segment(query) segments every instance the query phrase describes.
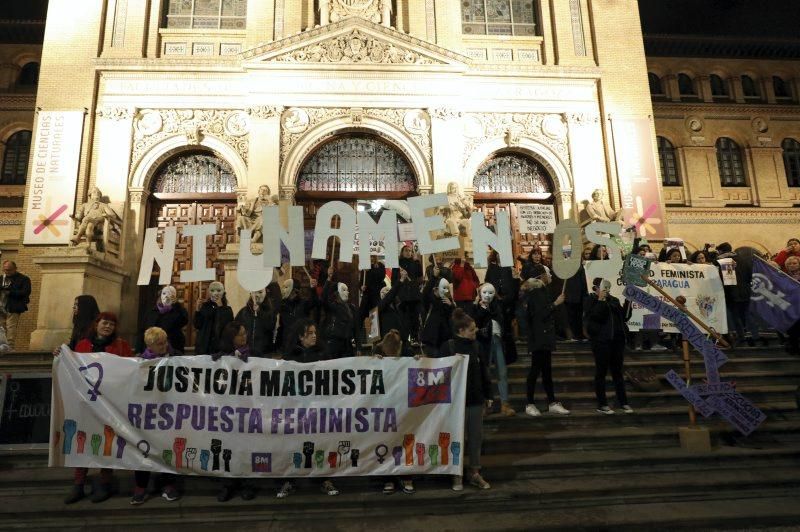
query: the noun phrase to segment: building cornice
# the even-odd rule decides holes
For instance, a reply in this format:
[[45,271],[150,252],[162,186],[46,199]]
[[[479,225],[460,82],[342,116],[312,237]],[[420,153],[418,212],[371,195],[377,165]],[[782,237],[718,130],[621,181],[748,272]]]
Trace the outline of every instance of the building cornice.
[[756,115],[767,115],[775,119],[781,115],[791,116],[793,120],[800,115],[800,105],[750,104],[739,104],[728,102],[721,103],[703,102],[696,103],[682,102],[669,102],[653,101],[654,118],[669,118],[669,115],[699,113],[711,113],[718,114],[722,113],[745,116]]

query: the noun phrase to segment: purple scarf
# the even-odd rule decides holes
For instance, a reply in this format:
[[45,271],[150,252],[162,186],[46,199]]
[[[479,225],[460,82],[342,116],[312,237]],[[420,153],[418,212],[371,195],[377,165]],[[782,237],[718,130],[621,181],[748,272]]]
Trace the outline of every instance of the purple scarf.
[[171,311],[173,305],[163,305],[161,301],[159,299],[156,304],[157,310],[158,310],[160,314],[165,314]]

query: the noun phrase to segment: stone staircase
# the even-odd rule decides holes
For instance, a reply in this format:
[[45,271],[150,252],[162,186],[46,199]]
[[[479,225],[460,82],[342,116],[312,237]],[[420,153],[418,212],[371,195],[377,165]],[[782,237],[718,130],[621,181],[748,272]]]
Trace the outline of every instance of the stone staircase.
[[[205,478],[184,478],[185,497],[172,504],[155,496],[140,508],[128,505],[133,475],[116,472],[120,494],[99,506],[85,500],[68,507],[61,502],[70,485],[71,470],[46,468],[46,454],[34,450],[0,454],[0,530],[30,529],[161,530],[318,530],[554,530],[726,529],[784,527],[800,523],[800,418],[794,394],[800,380],[800,358],[786,356],[773,340],[773,348],[742,348],[728,352],[730,360],[722,369],[722,378],[736,381],[738,390],[765,411],[768,420],[747,439],[736,434],[719,417],[698,420],[712,431],[713,452],[689,455],[679,447],[677,428],[688,423],[687,402],[666,384],[656,393],[628,392],[635,415],[602,416],[594,412],[593,361],[587,344],[561,344],[553,357],[557,396],[573,413],[569,416],[524,417],[526,355],[509,368],[513,406],[519,410],[516,418],[489,416],[485,422],[483,467],[493,489],[484,493],[467,487],[462,493],[451,492],[448,478],[430,477],[417,480],[417,495],[382,495],[380,479],[358,478],[336,480],[343,495],[330,498],[318,492],[318,481],[300,481],[298,492],[283,501],[273,497],[277,481],[258,480],[259,496],[253,501],[232,500],[222,505],[214,499],[218,484]],[[682,374],[682,362],[675,352],[628,352],[625,367],[651,366],[658,375],[672,368]],[[0,356],[0,371],[46,371],[49,367],[49,354]],[[693,380],[702,379],[703,365],[695,353]],[[539,408],[545,408],[544,393],[538,385]],[[614,400],[609,382],[609,400]]]

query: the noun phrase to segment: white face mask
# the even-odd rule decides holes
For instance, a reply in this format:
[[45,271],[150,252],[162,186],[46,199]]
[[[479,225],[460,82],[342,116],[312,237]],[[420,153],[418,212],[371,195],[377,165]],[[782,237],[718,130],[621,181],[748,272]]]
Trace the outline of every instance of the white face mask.
[[294,288],[294,283],[292,279],[288,279],[283,282],[281,289],[282,298],[287,299],[291,294]]
[[438,296],[441,298],[447,297],[449,293],[450,284],[447,280],[443,278],[444,279],[440,279],[438,287]]
[[160,297],[162,305],[169,306],[174,304],[177,298],[176,289],[172,286],[167,286],[162,289]]
[[225,292],[224,286],[222,283],[214,281],[209,286],[209,290],[210,298],[214,301],[221,301],[222,298]]
[[339,296],[342,302],[347,302],[349,298],[349,290],[347,286],[343,283],[338,283],[338,288],[337,286]]
[[389,293],[390,289],[389,287],[383,287],[380,292],[380,299],[383,299]]
[[495,297],[496,293],[494,286],[490,283],[486,283],[481,287],[480,292],[481,301],[487,304],[491,303]]
[[262,290],[251,292],[251,295],[252,299],[256,306],[261,305],[264,301],[266,297],[266,291],[267,290],[263,289]]

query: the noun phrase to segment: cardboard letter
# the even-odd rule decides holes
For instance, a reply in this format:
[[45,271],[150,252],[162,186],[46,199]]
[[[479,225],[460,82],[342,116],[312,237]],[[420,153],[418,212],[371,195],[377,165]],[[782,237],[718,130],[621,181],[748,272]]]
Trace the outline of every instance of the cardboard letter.
[[[582,263],[582,255],[583,249],[581,232],[580,228],[576,222],[572,220],[564,220],[558,224],[555,230],[553,238],[553,248],[552,259],[554,274],[559,278],[565,280],[574,276],[579,270]],[[565,258],[563,253],[558,251],[564,244],[564,237],[569,237],[571,249],[569,258]]]
[[287,208],[287,217],[288,231],[280,221],[280,208],[276,206],[263,207],[263,226],[262,230],[264,247],[263,256],[263,266],[276,267],[281,266],[281,242],[285,245],[289,253],[290,265],[295,266],[305,266],[303,208],[298,206],[291,206]]
[[157,241],[158,228],[150,228],[146,229],[145,238],[137,285],[149,285],[152,274],[154,261],[158,263],[160,271],[159,278],[159,285],[169,285],[171,282],[174,257],[177,238],[177,227],[174,226],[164,227],[163,240],[163,247],[160,248]]
[[408,198],[412,219],[420,253],[425,254],[439,253],[461,247],[457,236],[433,240],[430,235],[431,231],[445,231],[443,218],[438,214],[430,216],[425,215],[426,209],[448,206],[447,194],[439,193]]
[[193,251],[192,256],[192,269],[180,272],[180,282],[212,281],[216,279],[216,269],[206,267],[206,237],[213,236],[216,232],[216,224],[203,224],[201,225],[187,225],[182,228],[182,236],[186,238],[194,238],[192,247]]
[[384,242],[384,263],[387,268],[394,268],[399,267],[399,247],[397,237],[397,215],[396,211],[385,210],[381,215],[378,222],[374,222],[369,213],[365,211],[357,213],[358,224],[361,241],[359,248],[359,270],[365,270],[370,268],[370,239]]
[[[247,291],[252,292],[258,291],[266,287],[271,281],[273,277],[273,267],[265,265],[266,260],[262,260],[266,252],[260,256],[256,256],[251,253],[251,244],[252,236],[250,230],[240,230],[240,243],[239,254],[237,264],[237,276],[239,285]],[[272,209],[275,207],[268,207]]]
[[[340,245],[339,262],[352,262],[354,240],[355,236],[355,214],[352,208],[344,202],[338,201],[332,201],[326,203],[317,211],[312,252],[312,258],[319,259],[327,259],[327,244],[329,237],[334,236],[340,238]],[[340,227],[336,229],[331,227],[332,217],[337,214],[340,219]],[[329,257],[332,262],[334,257]]]
[[486,226],[483,212],[476,212],[472,214],[471,223],[475,265],[482,268],[488,267],[487,254],[489,245],[498,252],[500,266],[514,266],[511,242],[511,234],[509,212],[504,210],[496,213],[495,223],[496,233]]
[[612,238],[600,233],[605,233],[612,236],[618,236],[622,227],[618,223],[610,222],[593,222],[585,227],[585,236],[590,242],[601,245],[606,247],[608,254],[608,260],[603,261],[599,260],[594,265],[594,275],[615,282],[620,276],[620,272],[623,266],[619,245]]

